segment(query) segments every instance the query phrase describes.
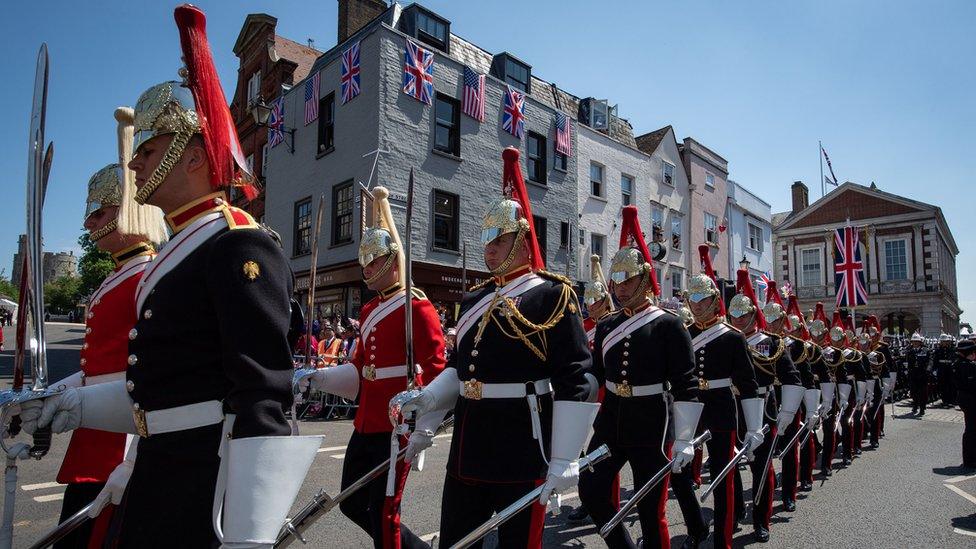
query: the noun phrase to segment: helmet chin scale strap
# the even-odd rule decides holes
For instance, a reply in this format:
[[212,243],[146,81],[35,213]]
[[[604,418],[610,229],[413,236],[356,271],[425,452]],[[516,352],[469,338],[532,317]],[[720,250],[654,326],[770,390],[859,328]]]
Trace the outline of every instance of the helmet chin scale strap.
[[117,229],[118,225],[117,219],[111,221],[101,228],[89,234],[89,238],[91,242],[96,242],[100,240],[109,234]]
[[514,240],[509,254],[503,263],[496,268],[491,270],[491,273],[496,276],[501,276],[509,272],[511,265],[515,258],[516,252],[519,246],[523,241],[527,230],[519,223],[519,229],[516,234],[516,238]]
[[163,182],[172,170],[183,154],[193,134],[186,132],[176,132],[162,159],[145,184],[136,193],[133,198],[135,202],[141,205],[145,205],[148,200]]
[[391,268],[395,259],[396,259],[398,254],[394,252],[387,255],[387,258],[381,269],[372,277],[365,280],[367,285],[371,285],[384,276]]
[[650,282],[649,270],[645,268],[643,273],[639,275],[641,278],[641,282],[636,291],[626,303],[622,303],[621,306],[625,309],[632,310],[641,305],[647,298]]

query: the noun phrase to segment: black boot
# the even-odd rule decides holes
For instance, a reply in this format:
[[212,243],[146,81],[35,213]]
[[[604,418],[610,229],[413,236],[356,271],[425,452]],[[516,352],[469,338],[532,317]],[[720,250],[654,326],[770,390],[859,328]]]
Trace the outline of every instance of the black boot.
[[706,540],[708,536],[707,532],[703,534],[695,535],[689,532],[684,541],[680,549],[698,549],[701,543]]
[[756,542],[763,543],[767,543],[769,540],[769,531],[765,527],[759,526],[755,526],[754,535]]
[[567,516],[567,522],[574,524],[578,524],[586,521],[589,516],[589,514],[584,505],[580,505],[580,506],[570,512]]
[[813,485],[812,483],[806,482],[802,482],[799,487],[800,491],[807,492],[808,492],[812,491]]
[[793,499],[784,499],[783,503],[785,512],[794,512],[796,509],[796,505]]

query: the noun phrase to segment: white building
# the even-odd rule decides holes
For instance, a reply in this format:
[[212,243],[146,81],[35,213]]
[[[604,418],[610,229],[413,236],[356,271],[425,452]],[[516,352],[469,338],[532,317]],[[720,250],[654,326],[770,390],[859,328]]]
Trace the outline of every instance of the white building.
[[[727,212],[729,236],[730,242],[727,259],[730,273],[734,273],[744,262],[748,262],[751,277],[754,279],[765,273],[771,278],[773,266],[771,241],[772,237],[771,214],[771,206],[739,183],[729,180],[727,186],[728,199]],[[765,299],[765,295],[760,292],[759,298]]]

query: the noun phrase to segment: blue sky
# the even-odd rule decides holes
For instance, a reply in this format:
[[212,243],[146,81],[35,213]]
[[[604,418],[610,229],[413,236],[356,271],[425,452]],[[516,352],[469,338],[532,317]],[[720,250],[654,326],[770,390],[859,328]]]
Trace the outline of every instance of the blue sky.
[[[810,186],[812,199],[820,196],[817,140],[822,138],[839,179],[878,184],[881,189],[941,206],[960,249],[957,266],[963,320],[976,321],[976,294],[971,273],[976,269],[976,216],[973,211],[971,159],[976,149],[976,74],[971,65],[976,54],[976,2],[837,1],[667,2],[500,1],[478,2],[431,0],[422,3],[452,21],[452,31],[491,51],[509,51],[532,64],[535,74],[578,95],[609,98],[640,134],[672,123],[679,137],[693,136],[729,159],[731,177],[765,198],[777,212],[789,208],[789,184],[801,179]],[[92,173],[115,159],[113,108],[133,104],[141,91],[154,83],[175,78],[181,57],[171,10],[178,2],[53,2],[39,1],[7,4],[0,28],[5,82],[0,97],[11,122],[0,135],[0,173],[5,173],[0,213],[0,266],[9,277],[17,234],[23,232],[23,188],[30,95],[37,46],[47,40],[52,55],[47,134],[57,145],[45,212],[45,243],[48,250],[77,249],[86,183]],[[247,13],[264,12],[278,17],[278,33],[302,43],[309,37],[323,51],[336,43],[336,1],[204,1],[196,2],[207,12],[210,38],[225,88],[234,88],[238,64],[231,49]]]

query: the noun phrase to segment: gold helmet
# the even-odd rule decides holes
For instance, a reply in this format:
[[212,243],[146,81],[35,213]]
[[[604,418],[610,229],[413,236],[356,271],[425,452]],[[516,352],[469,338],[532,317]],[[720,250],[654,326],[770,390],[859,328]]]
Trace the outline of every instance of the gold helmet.
[[587,307],[593,306],[596,303],[607,299],[610,297],[608,286],[603,274],[599,255],[593,254],[590,259],[591,265],[591,279],[587,284],[584,293],[584,302]]
[[522,240],[526,239],[529,250],[531,270],[540,270],[545,266],[536,235],[530,202],[521,171],[520,156],[519,150],[513,147],[506,147],[502,153],[503,165],[502,197],[490,205],[483,218],[482,225],[482,244],[486,245],[501,236],[512,233],[517,233],[509,255],[504,262],[491,272],[495,275],[504,275],[512,270],[514,258]]
[[719,288],[717,283],[716,274],[712,265],[709,246],[703,244],[698,248],[702,271],[692,276],[689,282],[687,294],[687,299],[689,302],[696,303],[711,297],[716,297],[717,309],[713,308],[717,313],[717,317],[724,317],[726,313],[724,299]]
[[[86,218],[96,211],[104,207],[115,206],[120,206],[122,200],[121,167],[117,162],[106,166],[96,172],[90,179],[88,183],[88,192],[84,217]],[[110,222],[111,228],[107,225],[103,229],[109,229],[104,233],[97,236],[94,232],[91,236],[93,241],[97,240],[115,229],[115,224]]]
[[748,314],[755,314],[755,324],[758,330],[765,330],[767,326],[765,317],[758,304],[748,271],[744,269],[737,270],[737,289],[738,293],[730,300],[728,315],[734,318],[738,318]]
[[816,342],[820,342],[823,341],[828,332],[827,320],[822,302],[817,302],[814,314],[809,326],[810,333]]
[[392,267],[393,263],[397,262],[399,277],[398,281],[401,286],[405,283],[405,257],[402,244],[393,217],[389,202],[389,190],[384,187],[376,187],[372,190],[373,202],[373,226],[366,229],[361,239],[358,258],[360,265],[364,268],[378,258],[387,257],[386,261],[381,269],[371,278],[365,281],[369,284],[385,275]]
[[618,250],[612,260],[610,270],[610,278],[613,282],[618,284],[635,277],[641,276],[641,284],[634,293],[629,303],[620,304],[625,308],[635,308],[642,303],[646,302],[648,296],[656,296],[660,294],[660,287],[651,264],[651,256],[646,244],[639,222],[637,206],[629,205],[622,208],[622,224]]
[[792,319],[787,314],[786,306],[784,305],[775,280],[769,280],[766,292],[766,302],[762,310],[768,324],[784,319],[783,329],[791,333],[793,329]]
[[201,132],[198,115],[196,111],[192,93],[178,81],[168,81],[151,87],[139,97],[134,110],[134,123],[133,152],[144,143],[156,137],[173,134],[173,138],[155,170],[135,195],[135,200],[143,205],[166,178],[172,168],[181,158],[190,139]]
[[686,306],[681,306],[677,312],[678,316],[686,327],[693,325],[695,321],[694,316],[691,310]]

